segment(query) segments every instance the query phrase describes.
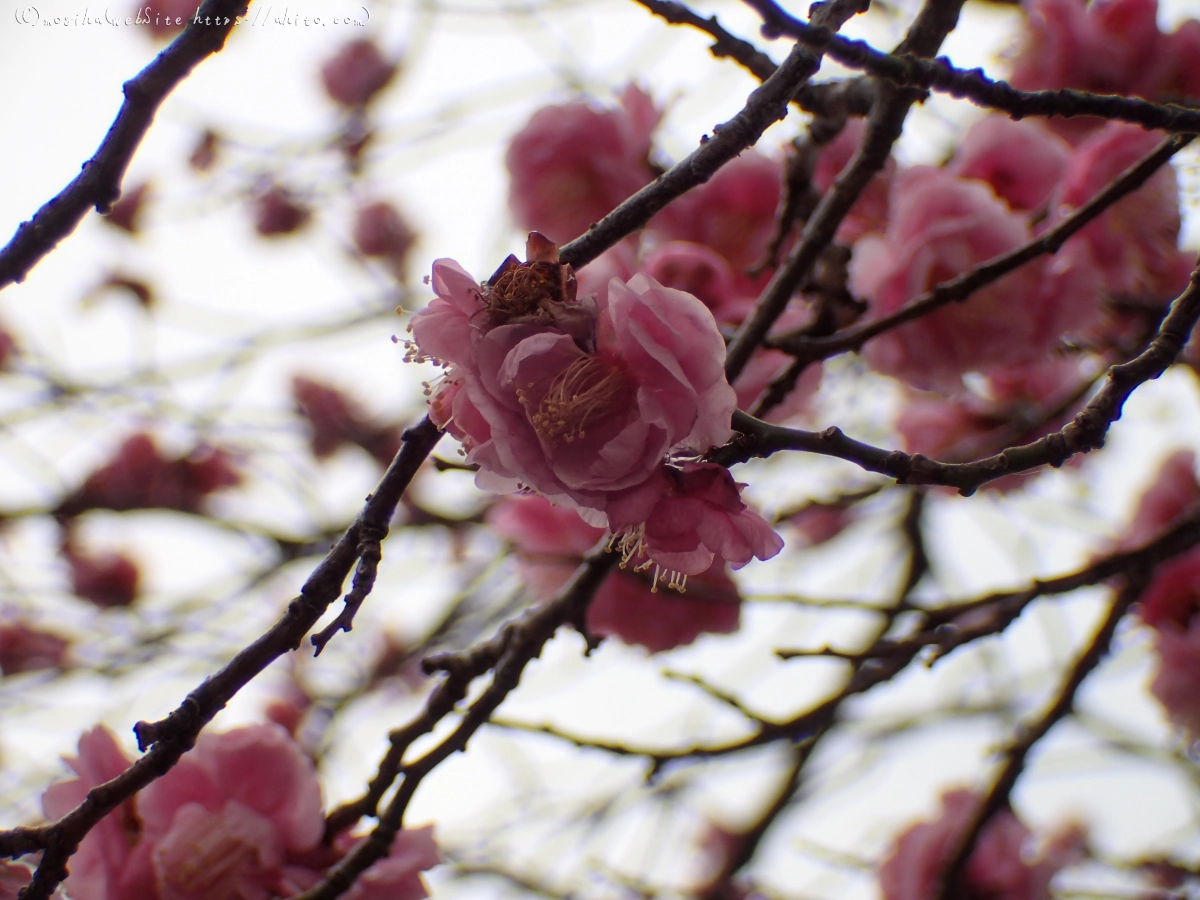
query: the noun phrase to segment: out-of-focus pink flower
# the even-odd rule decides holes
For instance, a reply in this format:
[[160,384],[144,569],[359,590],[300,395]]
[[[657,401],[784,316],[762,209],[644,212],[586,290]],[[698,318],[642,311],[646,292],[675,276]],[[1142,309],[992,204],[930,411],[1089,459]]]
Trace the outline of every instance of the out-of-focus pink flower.
[[[577,273],[579,297],[593,297],[598,305],[604,305],[607,301],[608,287],[614,277],[624,284],[639,271],[637,237],[630,237],[620,242],[606,251]],[[671,284],[663,284],[668,287],[678,287]]]
[[841,506],[819,503],[812,503],[788,517],[786,521],[804,537],[810,546],[820,545],[836,537],[854,520],[847,508]]
[[[1105,288],[1114,295],[1157,296],[1178,287],[1177,242],[1181,223],[1177,186],[1173,169],[1168,165],[1159,169],[1139,190],[1125,197],[1067,241],[1084,244],[1090,249],[1095,268],[1103,275]],[[1156,148],[1161,138],[1136,126],[1112,122],[1082,143],[1071,156],[1055,201],[1057,217],[1065,217],[1092,198],[1124,170]]]
[[[795,359],[782,351],[759,347],[732,384],[737,395],[738,409],[753,411],[772,383],[790,369]],[[823,375],[823,367],[819,362],[807,365],[797,382],[781,403],[762,416],[767,421],[779,424],[786,423],[807,411],[810,401],[820,387]],[[773,335],[789,332],[809,323],[812,317],[808,310],[792,306],[785,310],[771,331]]]
[[17,355],[17,343],[15,337],[6,329],[0,326],[0,371],[6,370],[11,362],[13,357]]
[[396,426],[380,426],[370,422],[353,401],[343,393],[330,386],[302,376],[294,376],[292,380],[292,394],[300,413],[310,424],[310,445],[315,458],[326,459],[346,444],[358,445],[384,466],[389,465],[399,448],[401,441],[399,430]]
[[[1025,7],[1029,25],[1028,37],[1014,64],[1011,83],[1022,90],[1073,88],[1104,94],[1134,95],[1155,98],[1168,83],[1168,71],[1162,64],[1172,48],[1157,27],[1157,0],[1103,0],[1087,4],[1081,0],[1034,0]],[[1093,116],[1049,120],[1048,127],[1075,143],[1104,123]]]
[[[495,492],[512,492],[525,485],[556,501],[603,511],[604,492],[626,489],[647,479],[669,452],[681,447],[702,451],[727,441],[736,397],[723,376],[724,342],[709,311],[693,296],[663,287],[642,274],[625,284],[610,282],[608,300],[597,319],[595,353],[585,352],[571,336],[520,323],[493,328],[474,343],[472,370],[454,396],[454,420],[472,445],[467,459],[482,466],[476,483]],[[487,423],[487,434],[471,431],[471,421]]]
[[653,250],[643,263],[645,273],[666,287],[684,291],[696,297],[707,306],[719,323],[737,326],[742,322],[754,305],[754,297],[736,295],[734,291],[734,276],[723,256],[703,245],[684,241],[671,241]]
[[385,201],[377,201],[360,207],[357,211],[353,229],[353,239],[358,250],[366,257],[385,260],[398,268],[402,268],[410,250],[416,242],[416,235],[393,205]]
[[432,825],[420,829],[404,830],[397,834],[387,856],[372,865],[343,896],[348,900],[422,900],[428,894],[419,874],[441,863],[441,856],[434,839]]
[[1153,579],[1141,595],[1141,617],[1145,623],[1160,630],[1186,630],[1200,609],[1200,550],[1195,549],[1160,564],[1156,567]]
[[1177,100],[1200,97],[1200,74],[1194,62],[1200,56],[1200,21],[1191,19],[1182,23],[1175,32],[1167,36],[1160,51],[1163,63],[1158,73],[1157,95],[1165,100]]
[[[997,900],[1050,900],[1050,880],[1056,872],[1078,860],[1081,855],[1083,836],[1077,828],[1070,828],[1040,848],[1035,848],[1032,833],[1008,810],[1000,810],[986,823],[963,870],[955,895],[993,898]],[[892,852],[879,868],[879,881],[884,900],[931,900],[957,839],[967,824],[980,799],[974,792],[960,789],[946,792],[942,797],[943,811],[939,820],[916,824],[899,836]]]
[[662,465],[652,478],[630,490],[609,497],[606,508],[611,529],[621,535],[622,563],[634,562],[636,571],[654,566],[656,587],[660,569],[668,573],[670,587],[687,580],[678,576],[696,575],[708,570],[717,559],[739,568],[754,558],[765,560],[774,556],[783,548],[783,541],[763,519],[740,499],[742,485],[735,482],[726,468],[712,463],[685,463],[679,467]]
[[169,459],[161,455],[152,438],[143,432],[126,439],[110,462],[93,472],[76,492],[65,499],[55,513],[62,516],[72,516],[91,509],[109,509],[117,511],[160,508],[194,513],[200,511],[206,496],[220,489],[241,484],[241,477],[233,467],[229,454],[221,450],[201,449],[185,457]]
[[518,227],[541,232],[560,244],[576,237],[651,180],[655,174],[649,163],[651,135],[661,116],[646,93],[632,84],[622,94],[620,107],[601,109],[584,99],[539,109],[513,138],[504,159],[510,176],[509,205]]
[[266,237],[274,237],[292,234],[307,225],[311,217],[311,210],[300,202],[290,190],[280,185],[270,185],[254,199],[254,215],[255,229],[259,235]]
[[686,241],[707,246],[726,260],[734,276],[734,286],[738,293],[754,295],[769,276],[769,272],[752,279],[746,271],[761,260],[775,229],[775,214],[783,186],[783,167],[779,161],[751,149],[720,168],[708,182],[685,194],[650,223],[649,230],[667,240]]
[[[64,885],[70,896],[79,900],[154,900],[154,894],[145,892],[145,861],[134,850],[142,831],[133,800],[126,800],[110,813],[84,837],[70,864],[70,876]],[[47,818],[55,821],[82,803],[91,789],[118,776],[132,764],[107,728],[98,726],[82,734],[78,744],[78,756],[65,758],[78,777],[52,784],[42,796],[42,807]]]
[[[1054,260],[1031,263],[975,292],[967,301],[947,306],[884,334],[867,345],[866,358],[875,368],[924,389],[937,388],[951,394],[961,390],[960,376],[967,371],[991,372],[1032,363],[1046,356],[1066,332],[1084,329],[1099,313],[1090,262],[1064,250]],[[1033,237],[1027,219],[1009,209],[986,185],[922,165],[900,173],[893,182],[887,237],[868,236],[857,242],[850,266],[850,287],[855,293],[868,297],[877,316],[888,314],[943,282],[1028,242]]]
[[[889,157],[881,171],[874,176],[844,219],[837,232],[837,240],[844,245],[851,245],[866,233],[883,233],[887,228],[890,186],[896,171],[895,159]],[[862,119],[851,119],[833,141],[822,150],[813,173],[812,183],[822,194],[831,188],[835,180],[850,162],[861,146],[866,130],[866,122]]]
[[137,564],[123,553],[108,553],[92,556],[82,551],[69,539],[63,544],[62,555],[68,565],[74,594],[101,608],[125,607],[133,603],[137,597],[140,574]]
[[1066,169],[1071,150],[1070,145],[1034,120],[1015,121],[1003,115],[990,115],[970,128],[946,170],[959,177],[979,179],[989,184],[995,193],[1015,210],[1040,210],[1049,199]]
[[[615,571],[602,583],[589,607],[585,623],[592,634],[616,637],[626,643],[645,647],[653,653],[692,643],[701,633],[731,633],[738,628],[741,597],[719,560],[707,571],[688,579],[686,595],[652,591],[651,578],[628,571]],[[515,546],[521,576],[540,602],[551,598],[570,579],[585,555],[605,533],[604,529],[586,524],[574,510],[554,506],[542,496],[517,495],[503,498],[488,513],[488,523]]]
[[150,184],[145,182],[132,189],[123,192],[108,214],[102,217],[102,221],[130,234],[137,234],[140,230],[140,222],[143,206],[150,190]]
[[64,656],[69,646],[69,641],[61,637],[32,627],[18,621],[0,622],[0,674],[7,675],[62,667]]
[[[1200,618],[1194,617],[1182,628],[1171,626],[1158,628],[1155,637],[1155,648],[1158,658],[1157,670],[1150,686],[1151,692],[1166,711],[1168,719],[1186,732],[1190,739],[1200,738]],[[1192,589],[1194,599],[1198,585],[1194,583]]]
[[364,106],[392,81],[398,66],[387,59],[373,41],[364,38],[351,41],[342,47],[321,69],[321,80],[328,96],[343,106],[351,108]]
[[1200,500],[1200,486],[1195,473],[1195,452],[1189,449],[1179,449],[1164,460],[1154,481],[1142,496],[1132,520],[1121,541],[1122,548],[1136,548],[1157,537],[1179,519],[1181,515]]

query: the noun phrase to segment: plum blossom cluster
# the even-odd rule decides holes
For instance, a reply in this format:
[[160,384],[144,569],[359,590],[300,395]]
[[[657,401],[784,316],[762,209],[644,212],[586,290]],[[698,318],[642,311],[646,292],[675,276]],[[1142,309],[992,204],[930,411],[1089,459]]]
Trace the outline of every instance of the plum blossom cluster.
[[435,261],[432,280],[436,298],[412,320],[410,358],[435,360],[447,369],[430,393],[431,419],[462,442],[467,461],[478,466],[478,486],[497,493],[532,491],[558,505],[579,510],[587,524],[610,527],[623,564],[632,563],[636,572],[653,568],[652,591],[662,579],[668,587],[685,590],[687,577],[707,572],[718,559],[738,566],[775,555],[783,543],[767,524],[740,499],[740,487],[723,467],[697,461],[701,455],[729,439],[736,398],[723,373],[724,342],[710,311],[692,295],[662,285],[645,274],[610,281],[603,295],[580,295],[573,270],[558,261],[557,248],[539,233],[532,233],[525,264],[511,257],[482,285],[451,260]]
[[[72,861],[64,889],[73,900],[251,900],[293,896],[321,882],[327,869],[347,854],[360,839],[343,833],[326,840],[320,790],[313,764],[282,729],[274,725],[254,725],[223,733],[205,733],[173,769],[117,808],[86,835]],[[419,900],[427,895],[419,873],[441,862],[430,827],[399,832],[388,855],[368,869],[343,896],[357,900]],[[99,726],[81,736],[77,757],[66,759],[77,777],[52,784],[41,800],[47,817],[58,819],[81,803],[90,789],[119,775],[131,764],[109,731]],[[8,882],[28,883],[29,873],[12,872],[12,866],[0,872],[0,892]]]

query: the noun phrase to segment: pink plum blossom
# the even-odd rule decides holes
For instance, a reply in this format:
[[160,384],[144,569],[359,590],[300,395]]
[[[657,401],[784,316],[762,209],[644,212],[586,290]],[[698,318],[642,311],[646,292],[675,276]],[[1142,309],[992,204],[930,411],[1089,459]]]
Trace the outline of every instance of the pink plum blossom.
[[[1159,295],[1183,287],[1179,283],[1177,241],[1181,223],[1177,185],[1173,169],[1169,165],[1161,167],[1140,189],[1123,198],[1067,242],[1086,244],[1109,293],[1119,295]],[[1129,124],[1111,123],[1082,143],[1071,157],[1055,200],[1057,217],[1065,217],[1096,195],[1123,171],[1159,145],[1161,137]]]
[[[738,629],[741,597],[719,560],[707,571],[689,578],[685,595],[653,590],[651,578],[626,570],[616,570],[601,584],[588,609],[585,622],[590,634],[616,637],[627,644],[643,646],[653,654],[691,643],[703,633],[731,633]],[[606,533],[604,529],[586,524],[575,510],[553,506],[546,498],[530,495],[516,495],[503,498],[488,511],[488,524],[515,546],[520,574],[539,601],[549,600],[570,579],[585,555]]]
[[375,43],[368,39],[355,39],[346,44],[321,68],[321,80],[328,96],[340,105],[351,108],[363,106],[392,81],[398,66],[386,58]]
[[485,489],[508,493],[529,486],[555,501],[603,511],[604,493],[633,486],[647,479],[669,452],[682,448],[703,451],[727,441],[736,398],[723,373],[724,342],[709,311],[691,295],[663,287],[642,274],[623,284],[614,279],[596,322],[595,352],[586,352],[572,336],[532,323],[501,325],[476,338],[468,364],[447,374],[453,398],[436,397],[441,408],[451,407],[456,430],[463,435],[469,461],[481,466],[476,482]]
[[1163,461],[1154,481],[1141,497],[1132,520],[1121,541],[1121,547],[1132,549],[1143,545],[1157,537],[1177,521],[1186,511],[1200,500],[1200,486],[1195,473],[1195,452],[1189,449],[1181,449],[1174,452]]
[[0,622],[0,674],[7,676],[27,672],[61,668],[70,643],[66,638],[42,630],[20,621]]
[[[1067,332],[1082,329],[1095,319],[1098,307],[1087,261],[1066,248],[1050,261],[1032,262],[977,291],[964,302],[953,304],[885,333],[867,345],[866,357],[874,368],[921,388],[955,393],[961,389],[960,376],[967,371],[991,372],[1032,363],[1045,356]],[[943,170],[922,165],[900,173],[892,184],[891,211],[886,236],[868,236],[857,242],[850,266],[850,290],[869,299],[877,316],[891,313],[943,282],[1028,242],[1033,234],[1026,218],[1012,211],[987,186],[975,180],[959,178]]]
[[1015,210],[1039,210],[1045,205],[1064,173],[1071,150],[1067,143],[1033,120],[1015,121],[1003,115],[990,115],[971,128],[947,168],[948,172],[963,178],[975,178],[988,183],[996,194]]
[[653,477],[637,487],[608,498],[607,511],[611,529],[622,536],[623,564],[633,561],[637,570],[654,566],[656,585],[660,568],[668,573],[672,587],[680,577],[706,572],[717,559],[739,568],[754,558],[769,559],[782,549],[783,541],[766,522],[740,499],[742,484],[735,483],[727,468],[709,463],[685,463],[679,467],[663,465]]
[[[837,241],[847,245],[852,244],[866,233],[882,233],[887,229],[890,183],[896,172],[896,162],[890,156],[881,171],[874,176],[847,214],[837,232]],[[866,122],[862,119],[851,119],[833,140],[822,150],[813,173],[812,183],[823,194],[830,189],[836,179],[851,161],[861,145],[866,131]]]
[[[1001,810],[991,817],[983,829],[963,870],[955,896],[986,897],[996,900],[1050,900],[1050,881],[1056,872],[1078,860],[1081,855],[1083,836],[1077,828],[1068,828],[1039,848],[1034,845],[1033,835],[1010,810]],[[947,792],[942,796],[943,812],[937,820],[913,825],[898,837],[891,853],[879,868],[879,881],[884,900],[932,900],[956,840],[965,828],[980,798],[974,792],[959,789]]]
[[734,287],[734,274],[723,256],[705,245],[684,241],[672,241],[662,245],[650,253],[644,261],[643,269],[646,274],[664,286],[689,293],[696,297],[710,310],[720,324],[739,325],[753,307],[754,297],[736,295]]
[[768,272],[753,278],[746,271],[763,259],[768,244],[775,230],[775,215],[783,185],[783,167],[779,161],[751,149],[719,169],[708,182],[692,190],[672,204],[651,223],[648,229],[663,241],[685,241],[706,246],[717,253],[728,263],[739,293],[755,294],[769,276]]
[[[125,801],[90,830],[71,859],[70,876],[64,885],[72,897],[83,900],[150,900],[155,895],[145,892],[145,862],[135,850],[142,831],[133,801]],[[83,734],[78,743],[78,756],[65,758],[78,777],[53,783],[42,796],[42,807],[47,818],[55,821],[82,803],[91,789],[118,776],[132,764],[108,729],[99,726]]]
[[620,107],[602,109],[583,99],[539,109],[513,138],[504,159],[510,175],[509,205],[518,227],[540,231],[561,244],[576,237],[656,176],[649,162],[651,135],[661,116],[646,93],[632,84],[622,93]]

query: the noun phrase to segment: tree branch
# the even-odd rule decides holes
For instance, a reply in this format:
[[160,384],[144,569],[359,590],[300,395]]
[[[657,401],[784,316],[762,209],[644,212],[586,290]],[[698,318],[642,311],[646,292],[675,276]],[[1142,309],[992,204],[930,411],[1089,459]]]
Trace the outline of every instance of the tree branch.
[[[221,50],[236,19],[246,14],[250,0],[205,0],[186,29],[142,71],[123,85],[125,99],[119,112],[93,157],[84,163],[81,172],[57,195],[40,208],[30,220],[21,224],[8,244],[0,250],[0,290],[12,283],[23,281],[33,267],[75,229],[91,207],[105,215],[120,195],[123,176],[133,156],[153,121],[158,108],[174,88],[204,59]],[[210,17],[220,24],[203,24]]]

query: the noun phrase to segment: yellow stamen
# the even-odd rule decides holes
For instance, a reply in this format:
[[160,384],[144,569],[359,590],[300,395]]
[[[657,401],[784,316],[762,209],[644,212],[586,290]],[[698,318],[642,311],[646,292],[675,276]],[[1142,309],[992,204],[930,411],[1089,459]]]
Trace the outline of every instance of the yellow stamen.
[[[631,388],[623,372],[598,356],[580,356],[555,377],[532,418],[534,429],[541,438],[549,442],[561,439],[569,443],[586,436],[588,427],[591,422],[603,419],[627,405]],[[517,395],[524,403],[523,392]]]

